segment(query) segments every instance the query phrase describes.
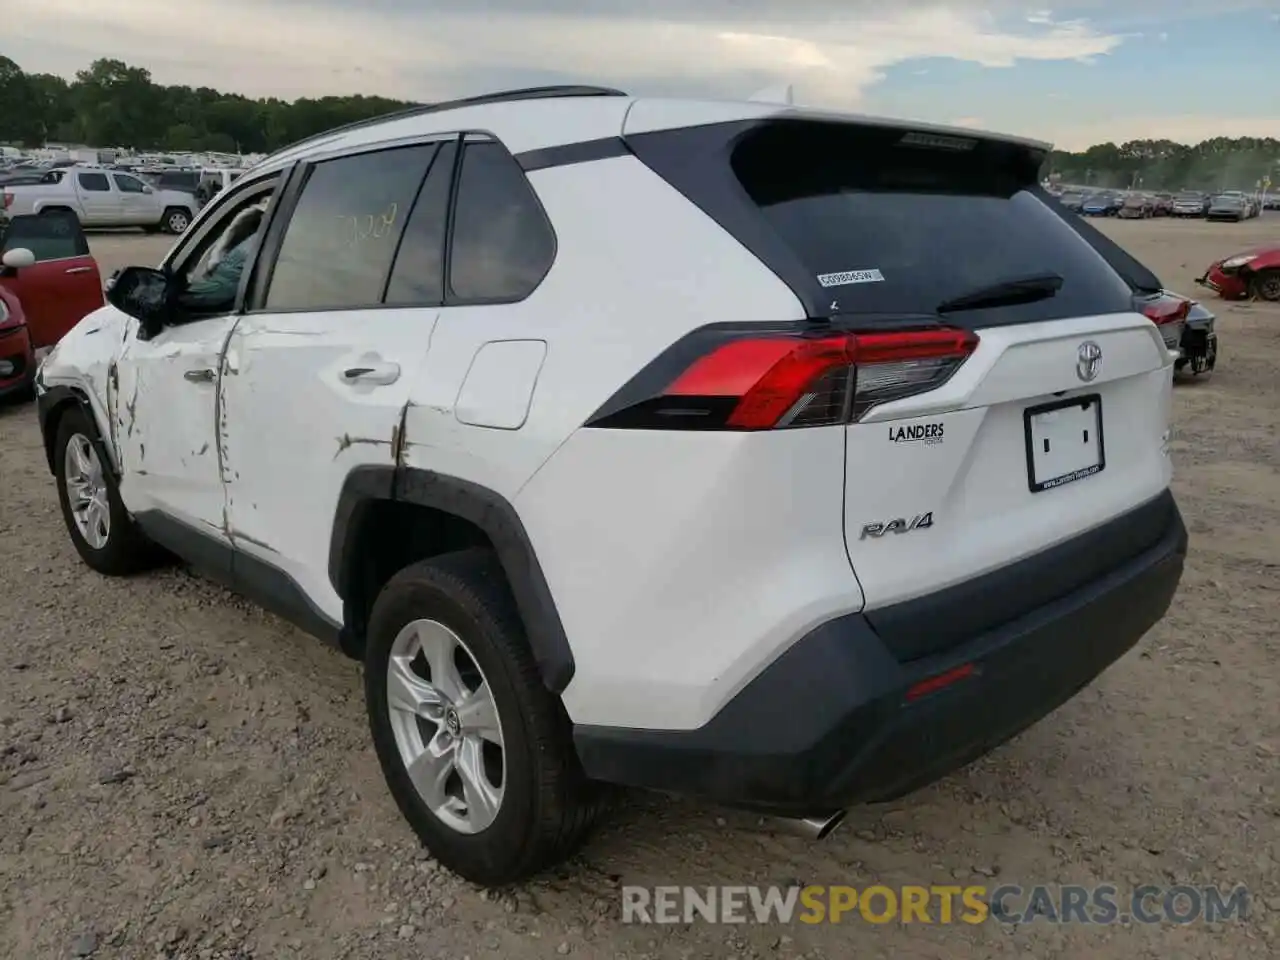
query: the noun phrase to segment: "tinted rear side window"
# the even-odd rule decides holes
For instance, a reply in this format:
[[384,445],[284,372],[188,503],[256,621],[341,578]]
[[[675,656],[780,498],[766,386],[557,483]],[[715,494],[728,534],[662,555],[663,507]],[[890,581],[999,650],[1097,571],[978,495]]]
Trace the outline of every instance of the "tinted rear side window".
[[110,188],[108,180],[105,174],[93,173],[82,173],[78,175],[78,181],[81,189],[86,191],[95,192],[109,192]]
[[458,187],[450,258],[449,285],[452,302],[507,302],[522,299],[536,288],[549,269],[555,256],[555,237],[540,204],[519,165],[503,146],[494,142],[475,142],[465,145]]
[[734,175],[760,213],[845,314],[931,314],[942,302],[1002,281],[1047,273],[1058,273],[1065,281],[1055,297],[1033,303],[982,309],[954,318],[970,325],[1037,321],[1132,310],[1128,287],[1093,249],[1038,197],[1034,181],[1028,182],[1022,170],[970,150],[901,145],[903,131],[861,126],[794,122],[770,124],[743,139],[730,158]]

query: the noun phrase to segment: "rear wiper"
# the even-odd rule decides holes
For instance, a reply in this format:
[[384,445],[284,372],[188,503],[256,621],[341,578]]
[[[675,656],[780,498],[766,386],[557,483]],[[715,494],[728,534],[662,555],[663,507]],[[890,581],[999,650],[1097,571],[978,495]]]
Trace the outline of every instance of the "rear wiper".
[[938,313],[943,313],[991,307],[1007,306],[1034,302],[1054,296],[1063,285],[1064,277],[1054,273],[1044,273],[1006,280],[984,286],[968,293],[947,300],[935,307]]

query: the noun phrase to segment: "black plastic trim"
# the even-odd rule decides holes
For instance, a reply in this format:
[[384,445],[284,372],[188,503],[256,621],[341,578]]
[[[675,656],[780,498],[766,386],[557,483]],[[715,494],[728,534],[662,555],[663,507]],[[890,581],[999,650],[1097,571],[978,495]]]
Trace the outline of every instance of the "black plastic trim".
[[1168,490],[1145,504],[1073,538],[1015,563],[916,599],[869,611],[864,615],[891,652],[904,663],[946,651],[973,636],[991,630],[1084,587],[1155,545],[1179,514],[1173,496]]
[[148,537],[183,560],[199,573],[228,587],[315,637],[336,646],[340,643],[341,627],[313,605],[302,588],[286,573],[268,562],[235,549],[232,545],[213,534],[196,529],[160,511],[143,511],[133,518]]
[[81,408],[97,440],[107,449],[109,456],[109,467],[114,477],[119,477],[115,450],[103,441],[92,405],[82,390],[68,385],[59,384],[37,391],[37,417],[50,474],[56,474],[53,446],[56,440],[55,430],[51,429],[50,415],[56,410],[67,404],[74,404]]
[[[967,635],[963,644],[945,654],[905,665],[892,655],[867,617],[855,613],[823,624],[788,649],[701,728],[679,732],[578,725],[574,730],[575,746],[587,776],[607,782],[700,796],[731,805],[791,816],[827,815],[856,803],[892,801],[976,759],[1059,707],[1127,651],[1167,612],[1181,578],[1188,536],[1175,504],[1162,496],[1170,511],[1156,543],[1078,588],[996,628]],[[973,667],[970,676],[917,700],[906,696],[913,685],[965,664]],[[1008,592],[1021,589],[1028,571],[1021,562],[1005,569],[998,589]],[[926,633],[940,626],[934,610],[924,603],[914,610],[913,629]]]
[[358,559],[355,546],[362,512],[376,500],[391,500],[429,507],[473,523],[489,537],[504,570],[545,684],[553,693],[563,692],[572,678],[576,664],[548,584],[533,546],[514,507],[500,494],[468,481],[423,469],[385,466],[368,466],[352,471],[340,493],[330,548],[329,575],[336,592],[346,600]]
[[621,137],[608,137],[558,145],[550,147],[525,151],[514,156],[522,169],[527,173],[554,167],[563,166],[633,155],[626,143]]

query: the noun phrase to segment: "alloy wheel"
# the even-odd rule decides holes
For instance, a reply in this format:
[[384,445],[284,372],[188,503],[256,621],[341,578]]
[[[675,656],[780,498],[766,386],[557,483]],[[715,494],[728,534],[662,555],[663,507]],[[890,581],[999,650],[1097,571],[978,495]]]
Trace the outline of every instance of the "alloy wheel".
[[478,834],[493,824],[501,807],[505,786],[505,760],[502,726],[490,687],[472,652],[455,632],[435,620],[413,620],[400,631],[393,642],[387,665],[387,703],[393,735],[402,763],[421,800],[442,823],[462,834]]
[[101,550],[107,545],[111,530],[110,509],[106,478],[102,463],[91,441],[84,434],[72,434],[64,455],[64,472],[66,489],[75,525],[80,535],[92,549]]

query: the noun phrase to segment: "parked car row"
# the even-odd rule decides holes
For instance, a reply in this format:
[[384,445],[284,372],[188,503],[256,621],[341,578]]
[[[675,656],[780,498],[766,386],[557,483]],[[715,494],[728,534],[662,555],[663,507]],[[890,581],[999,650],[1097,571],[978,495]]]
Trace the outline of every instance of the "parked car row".
[[1059,201],[1068,209],[1085,216],[1110,216],[1139,219],[1162,216],[1171,216],[1181,218],[1206,218],[1210,220],[1243,220],[1258,216],[1265,205],[1260,198],[1242,191],[1229,191],[1214,195],[1196,191],[1185,191],[1175,194],[1164,192],[1122,191],[1102,191],[1091,193],[1068,191],[1059,196]]

